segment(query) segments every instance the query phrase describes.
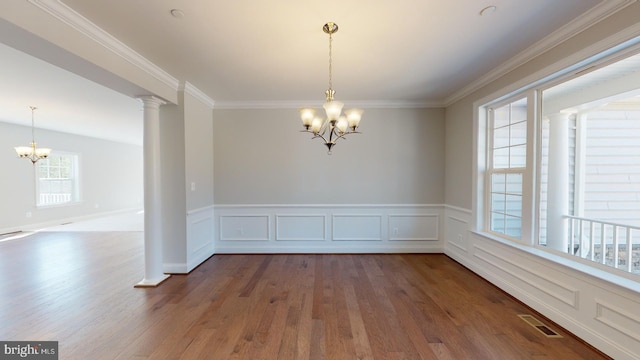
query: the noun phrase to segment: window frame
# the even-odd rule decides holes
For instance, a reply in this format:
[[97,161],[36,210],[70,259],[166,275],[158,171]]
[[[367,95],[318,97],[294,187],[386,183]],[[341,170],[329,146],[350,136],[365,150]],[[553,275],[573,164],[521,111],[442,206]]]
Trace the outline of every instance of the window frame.
[[[635,288],[639,282],[638,275],[603,265],[566,253],[562,253],[538,244],[539,231],[540,189],[541,154],[542,150],[541,138],[542,122],[538,118],[542,112],[542,91],[572,79],[590,71],[599,69],[620,60],[640,53],[640,35],[620,43],[616,43],[604,48],[595,48],[590,56],[573,55],[540,71],[473,102],[473,148],[475,152],[472,162],[473,169],[472,194],[471,231],[483,237],[536,255],[549,260],[616,283]],[[489,128],[487,111],[489,107],[522,98],[524,94],[535,97],[528,109],[534,115],[528,123],[527,130],[527,165],[531,172],[523,181],[523,224],[521,241],[492,232],[487,231],[488,218],[487,189],[488,176],[487,167],[489,139]]]
[[[480,231],[515,242],[523,244],[534,245],[535,219],[535,213],[532,209],[533,203],[532,197],[535,193],[535,168],[537,156],[534,152],[537,147],[533,144],[538,138],[537,133],[538,93],[536,89],[520,92],[494,102],[488,103],[480,109],[484,114],[484,162],[483,189],[482,194],[483,211]],[[493,169],[493,135],[493,124],[494,118],[492,114],[494,109],[502,107],[524,99],[527,101],[526,117],[526,140],[525,144],[526,154],[524,167]],[[521,232],[520,238],[513,237],[503,233],[491,230],[491,176],[496,173],[513,174],[522,174],[522,185]],[[530,104],[537,104],[531,107]]]
[[[36,163],[34,171],[35,193],[35,204],[37,208],[46,208],[71,206],[82,202],[82,194],[81,189],[82,189],[80,173],[81,157],[79,153],[63,151],[55,151],[46,159],[41,160]],[[40,196],[41,192],[40,185],[41,180],[40,175],[40,167],[46,161],[50,161],[51,157],[72,157],[72,171],[73,175],[72,180],[74,185],[72,196],[70,201],[55,203],[40,203]]]

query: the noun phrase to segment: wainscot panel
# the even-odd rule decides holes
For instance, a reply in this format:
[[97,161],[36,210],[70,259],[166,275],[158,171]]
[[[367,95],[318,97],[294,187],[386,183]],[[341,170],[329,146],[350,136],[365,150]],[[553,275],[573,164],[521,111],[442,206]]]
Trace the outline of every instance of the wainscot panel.
[[327,240],[326,235],[326,215],[316,215],[310,214],[308,215],[276,215],[276,241],[294,241],[298,240],[303,241],[323,241]]
[[639,359],[640,349],[640,318],[636,309],[640,309],[640,287],[637,282],[626,280],[615,280],[616,275],[604,273],[560,256],[532,247],[492,238],[472,230],[472,212],[468,210],[445,206],[445,254],[454,259],[508,293],[615,359]]
[[468,233],[470,212],[450,207],[447,207],[446,211],[445,230],[445,249],[452,252],[458,252],[461,254],[466,254],[468,248],[467,244],[468,240]]
[[270,215],[266,214],[257,215],[253,214],[245,214],[237,213],[218,217],[220,226],[219,239],[226,241],[270,241],[270,226],[271,220]]
[[219,231],[215,235],[215,253],[443,253],[443,240],[440,233],[443,205],[373,205],[215,205],[215,216]]
[[187,213],[187,272],[189,272],[213,255],[215,252],[214,233],[215,225],[214,211],[213,207],[209,207],[192,211]]
[[346,215],[341,214],[332,216],[333,230],[333,241],[382,241],[382,215],[360,215],[352,214]]
[[636,303],[631,304],[632,308],[623,309],[618,306],[620,305],[613,305],[608,301],[596,299],[596,314],[595,319],[610,327],[616,331],[616,334],[624,334],[636,343],[640,343],[640,319],[637,310],[640,306],[640,304]]
[[213,206],[192,210],[187,212],[186,217],[186,242],[180,242],[180,250],[184,245],[185,253],[185,257],[180,262],[168,263],[163,263],[163,272],[171,274],[187,274],[215,253],[214,231],[215,227],[214,210]]
[[474,253],[475,257],[485,263],[487,269],[492,268],[491,271],[500,271],[501,273],[510,275],[510,279],[503,279],[503,281],[508,282],[512,288],[520,288],[523,286],[530,286],[535,288],[535,292],[542,292],[564,304],[552,304],[555,306],[567,305],[576,309],[578,308],[579,291],[573,287],[559,281],[553,276],[549,277],[545,276],[543,269],[539,269],[534,263],[531,267],[526,265],[530,262],[527,258],[503,251],[499,248],[489,248],[482,245],[476,245]]
[[394,214],[389,216],[389,234],[388,236],[391,241],[439,241],[439,231],[440,215],[402,215]]

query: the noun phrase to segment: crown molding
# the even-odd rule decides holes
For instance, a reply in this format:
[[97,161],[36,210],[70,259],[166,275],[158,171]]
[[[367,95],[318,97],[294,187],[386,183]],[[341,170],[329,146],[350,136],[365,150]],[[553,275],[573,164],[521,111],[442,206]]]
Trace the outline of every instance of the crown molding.
[[206,105],[210,108],[214,108],[215,103],[216,102],[203,92],[196,87],[190,83],[185,81],[186,82],[181,82],[178,88],[178,91],[182,91],[194,97]]
[[[312,101],[215,101],[215,109],[297,109],[307,107],[311,107],[322,108],[323,101],[314,100]],[[405,101],[391,100],[374,100],[370,101],[364,100],[341,100],[350,108],[357,108],[372,109],[377,108],[381,109],[388,108],[440,108],[445,106],[442,102]]]
[[[315,101],[215,101],[198,89],[186,82],[182,85],[178,80],[162,69],[63,3],[59,0],[28,0],[28,2],[46,12],[107,49],[169,87],[177,91],[182,90],[197,98],[212,108],[221,109],[287,109],[314,106],[320,107],[322,103]],[[603,0],[597,5],[551,34],[515,56],[506,62],[459,90],[442,101],[404,101],[390,100],[346,101],[351,107],[374,108],[436,108],[448,106],[463,98],[561,43],[566,39],[572,37],[617,12],[636,2],[638,0]]]
[[616,13],[637,1],[638,0],[603,0],[597,5],[590,9],[580,16],[571,21],[525,50],[521,52],[500,66],[495,68],[476,80],[467,85],[444,100],[444,106],[448,106],[465,97],[477,90],[496,80],[502,76],[558,45],[567,39],[576,35],[608,17]]
[[107,49],[176,91],[178,89],[179,81],[168,73],[142,56],[132,49],[63,3],[59,0],[28,0],[28,2],[46,12]]

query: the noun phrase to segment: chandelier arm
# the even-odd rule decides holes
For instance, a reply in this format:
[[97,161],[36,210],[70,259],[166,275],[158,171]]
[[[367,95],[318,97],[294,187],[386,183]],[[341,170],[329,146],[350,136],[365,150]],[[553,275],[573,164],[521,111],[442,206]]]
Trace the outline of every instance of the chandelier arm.
[[317,138],[318,138],[318,137],[322,139],[325,144],[328,143],[328,142],[325,137],[321,134],[319,133],[315,133],[313,137],[312,138],[312,139]]
[[351,134],[354,132],[346,132],[340,135],[338,134],[335,135],[339,135],[333,140],[334,144],[338,140],[342,138],[346,139],[345,136],[349,134]]
[[330,121],[324,121],[319,131],[317,132],[324,134],[326,131],[330,123]]
[[326,142],[326,140],[323,135],[320,132],[316,133],[312,132],[314,131],[308,130],[301,130],[301,132],[305,132],[310,133],[313,135],[311,139],[319,138],[323,138],[321,139]]

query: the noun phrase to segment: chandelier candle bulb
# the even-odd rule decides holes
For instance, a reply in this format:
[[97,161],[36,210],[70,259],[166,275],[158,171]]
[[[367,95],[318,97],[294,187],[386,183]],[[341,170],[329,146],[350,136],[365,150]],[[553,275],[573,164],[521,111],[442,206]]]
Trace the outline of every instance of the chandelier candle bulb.
[[315,118],[314,118],[311,124],[311,131],[316,134],[319,132],[323,122],[321,118],[317,117]]
[[360,109],[350,109],[345,111],[346,116],[348,120],[348,126],[355,131],[355,130],[358,126],[361,119],[362,114],[364,111]]
[[325,110],[328,120],[337,120],[339,117],[342,111],[342,109],[344,105],[342,102],[336,101],[329,101],[331,102],[326,102],[323,106]]
[[337,126],[338,128],[341,133],[345,133],[347,131],[349,123],[348,122],[346,117],[344,116],[340,116],[339,120],[338,118]]
[[[47,148],[36,148],[36,156],[39,158],[47,158],[49,155],[51,151],[51,149]],[[35,147],[35,144],[34,145]]]
[[[26,157],[30,155],[31,155],[32,147],[21,146],[19,147],[15,147],[15,151],[18,153],[19,157]],[[31,143],[33,147],[33,145],[35,144]]]
[[300,108],[300,113],[303,124],[303,125],[308,130],[311,125],[315,115],[316,110],[312,108],[302,108],[301,110]]

